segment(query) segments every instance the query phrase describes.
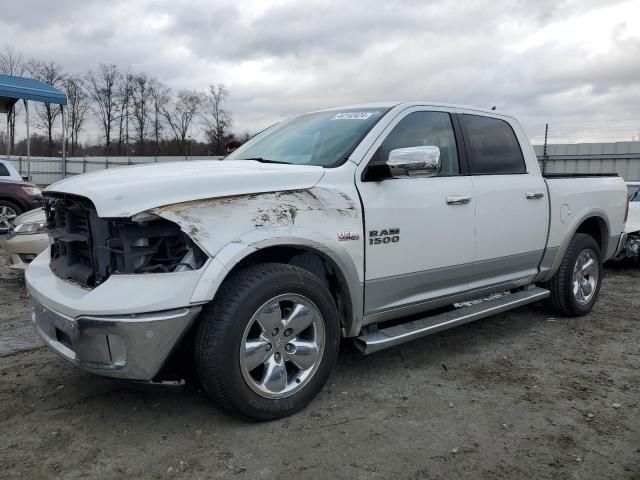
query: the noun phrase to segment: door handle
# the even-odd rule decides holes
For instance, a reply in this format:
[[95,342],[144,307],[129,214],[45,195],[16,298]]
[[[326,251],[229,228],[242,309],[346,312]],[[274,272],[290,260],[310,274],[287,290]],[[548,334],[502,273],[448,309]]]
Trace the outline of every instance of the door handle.
[[472,201],[470,196],[451,196],[446,198],[446,203],[449,205],[457,205],[468,204]]
[[544,197],[544,193],[540,192],[527,192],[525,195],[527,199],[540,199]]

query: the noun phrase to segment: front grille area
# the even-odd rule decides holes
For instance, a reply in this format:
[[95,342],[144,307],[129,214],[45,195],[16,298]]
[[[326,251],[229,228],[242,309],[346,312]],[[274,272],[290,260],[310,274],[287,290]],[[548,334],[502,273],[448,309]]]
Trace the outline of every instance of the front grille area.
[[98,269],[97,261],[92,252],[95,238],[110,236],[109,222],[98,217],[95,208],[89,200],[81,197],[66,195],[47,195],[44,207],[47,220],[48,233],[52,239],[50,268],[57,276],[66,280],[72,280],[84,286],[95,286],[102,280],[95,277]]
[[158,218],[143,222],[134,222],[128,219],[105,219],[99,217],[91,201],[83,197],[65,194],[46,193],[44,206],[47,219],[47,229],[52,240],[50,269],[61,279],[73,281],[85,287],[96,287],[105,281],[112,273],[161,273],[200,268],[207,258],[198,246],[173,222]]

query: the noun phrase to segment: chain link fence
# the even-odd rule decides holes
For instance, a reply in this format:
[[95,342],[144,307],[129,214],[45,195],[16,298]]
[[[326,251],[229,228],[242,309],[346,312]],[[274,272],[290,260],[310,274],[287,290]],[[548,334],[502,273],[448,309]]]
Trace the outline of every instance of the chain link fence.
[[[542,145],[533,146],[542,169],[546,174],[561,173],[587,174],[592,173],[617,173],[626,181],[640,181],[640,142],[618,142],[606,144],[551,144],[547,146],[547,154],[545,159]],[[175,162],[186,162],[199,160],[218,161],[224,157],[218,156],[160,156],[156,157],[142,156],[126,157],[69,157],[66,161],[66,175],[70,176],[110,168],[117,168],[141,164]],[[58,157],[31,157],[31,180],[38,185],[48,185],[64,178],[62,159]],[[8,159],[19,171],[22,176],[28,176],[27,157],[12,156]]]

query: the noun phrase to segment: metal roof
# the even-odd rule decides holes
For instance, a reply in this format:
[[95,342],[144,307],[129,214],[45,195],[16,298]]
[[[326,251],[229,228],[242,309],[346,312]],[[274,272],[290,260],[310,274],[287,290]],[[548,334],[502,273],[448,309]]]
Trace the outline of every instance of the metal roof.
[[15,103],[20,99],[32,100],[33,101],[58,104],[63,105],[67,105],[67,98],[65,93],[45,83],[35,79],[23,77],[4,75],[0,74],[0,109],[6,111],[6,109]]

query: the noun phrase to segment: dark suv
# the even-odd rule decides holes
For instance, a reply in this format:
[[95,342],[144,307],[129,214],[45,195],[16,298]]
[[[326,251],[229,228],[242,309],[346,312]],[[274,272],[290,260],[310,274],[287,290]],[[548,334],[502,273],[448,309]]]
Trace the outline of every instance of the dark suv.
[[22,213],[36,208],[42,204],[42,195],[40,189],[34,184],[21,181],[3,180],[0,183],[0,234],[5,233],[9,228],[14,219]]

